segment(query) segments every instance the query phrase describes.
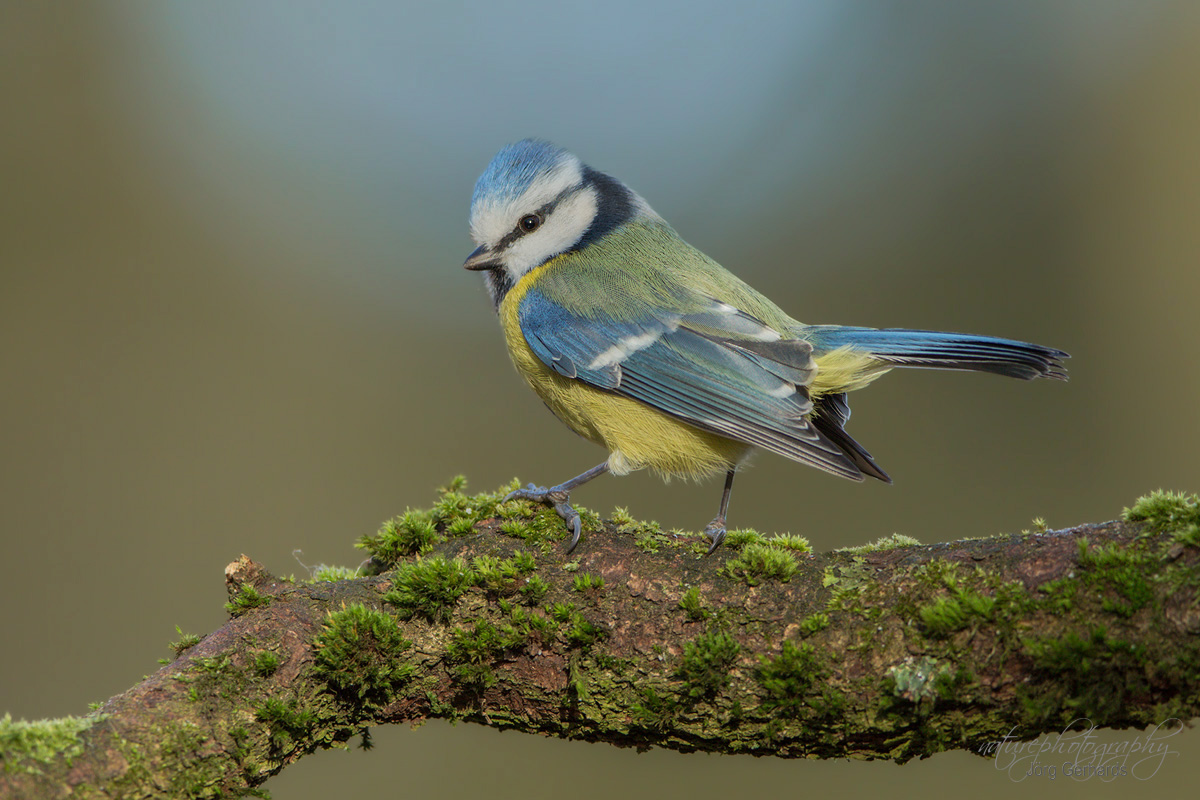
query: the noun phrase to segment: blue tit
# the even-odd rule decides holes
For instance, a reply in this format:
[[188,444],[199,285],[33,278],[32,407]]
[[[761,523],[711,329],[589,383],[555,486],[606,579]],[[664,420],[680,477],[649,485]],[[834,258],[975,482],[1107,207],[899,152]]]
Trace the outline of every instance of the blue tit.
[[579,435],[608,449],[608,459],[583,474],[549,489],[532,485],[508,495],[552,504],[572,533],[569,550],[579,542],[580,516],[569,504],[569,492],[605,472],[621,475],[647,467],[666,478],[726,476],[718,514],[704,529],[713,550],[723,541],[734,474],[756,448],[766,450],[850,480],[892,480],[844,429],[850,414],[846,393],[864,387],[896,366],[988,372],[1021,379],[1066,378],[1062,350],[987,336],[900,329],[805,325],[685,241],[637,194],[616,179],[583,164],[576,156],[545,141],[527,139],[501,149],[476,182],[470,213],[470,233],[477,246],[463,266],[483,274],[515,368],[558,418]]

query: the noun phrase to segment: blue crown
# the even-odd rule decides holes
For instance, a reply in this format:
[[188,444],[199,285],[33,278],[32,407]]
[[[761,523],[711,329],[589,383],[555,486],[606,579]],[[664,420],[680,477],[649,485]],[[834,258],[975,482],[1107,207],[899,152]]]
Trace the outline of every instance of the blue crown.
[[472,198],[473,206],[485,200],[494,203],[514,200],[527,190],[537,177],[550,171],[565,160],[574,158],[569,152],[549,142],[538,139],[525,139],[502,148],[493,159],[477,181]]

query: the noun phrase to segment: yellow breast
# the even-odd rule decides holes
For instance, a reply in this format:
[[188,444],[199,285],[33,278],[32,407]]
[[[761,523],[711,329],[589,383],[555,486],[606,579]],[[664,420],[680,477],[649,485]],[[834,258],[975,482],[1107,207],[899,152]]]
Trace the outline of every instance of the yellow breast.
[[509,353],[517,370],[559,419],[579,435],[610,450],[609,465],[614,474],[623,474],[642,468],[650,468],[664,476],[698,479],[727,471],[737,465],[752,447],[694,427],[640,402],[593,387],[581,381],[563,377],[546,366],[529,347],[520,328],[518,314],[520,302],[539,273],[554,266],[555,259],[525,275],[500,303],[499,314]]

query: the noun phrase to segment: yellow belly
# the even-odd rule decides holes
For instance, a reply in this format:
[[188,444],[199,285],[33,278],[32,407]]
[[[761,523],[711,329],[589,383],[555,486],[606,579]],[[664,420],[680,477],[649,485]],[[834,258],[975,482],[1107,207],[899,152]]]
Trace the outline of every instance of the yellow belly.
[[504,297],[499,310],[501,324],[514,366],[555,415],[579,435],[605,447],[610,451],[608,463],[612,473],[621,474],[648,467],[665,477],[702,478],[728,471],[740,463],[752,448],[748,445],[696,428],[640,402],[595,388],[581,381],[565,378],[549,368],[533,353],[520,330],[518,308],[534,274],[544,266],[527,275]]

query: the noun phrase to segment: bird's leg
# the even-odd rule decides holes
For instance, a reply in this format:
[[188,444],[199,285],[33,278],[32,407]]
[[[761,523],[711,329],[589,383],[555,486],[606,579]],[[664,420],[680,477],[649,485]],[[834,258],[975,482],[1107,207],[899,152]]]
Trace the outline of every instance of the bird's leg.
[[719,514],[705,527],[704,532],[711,542],[708,552],[710,554],[721,544],[726,535],[726,519],[735,472],[731,469],[727,474],[720,506]]
[[563,483],[549,488],[536,486],[531,483],[526,488],[515,490],[505,497],[505,501],[516,499],[524,499],[539,503],[551,503],[555,511],[564,521],[573,534],[567,552],[571,552],[578,542],[581,534],[581,517],[568,503],[570,491],[609,471],[609,466],[607,461]]

